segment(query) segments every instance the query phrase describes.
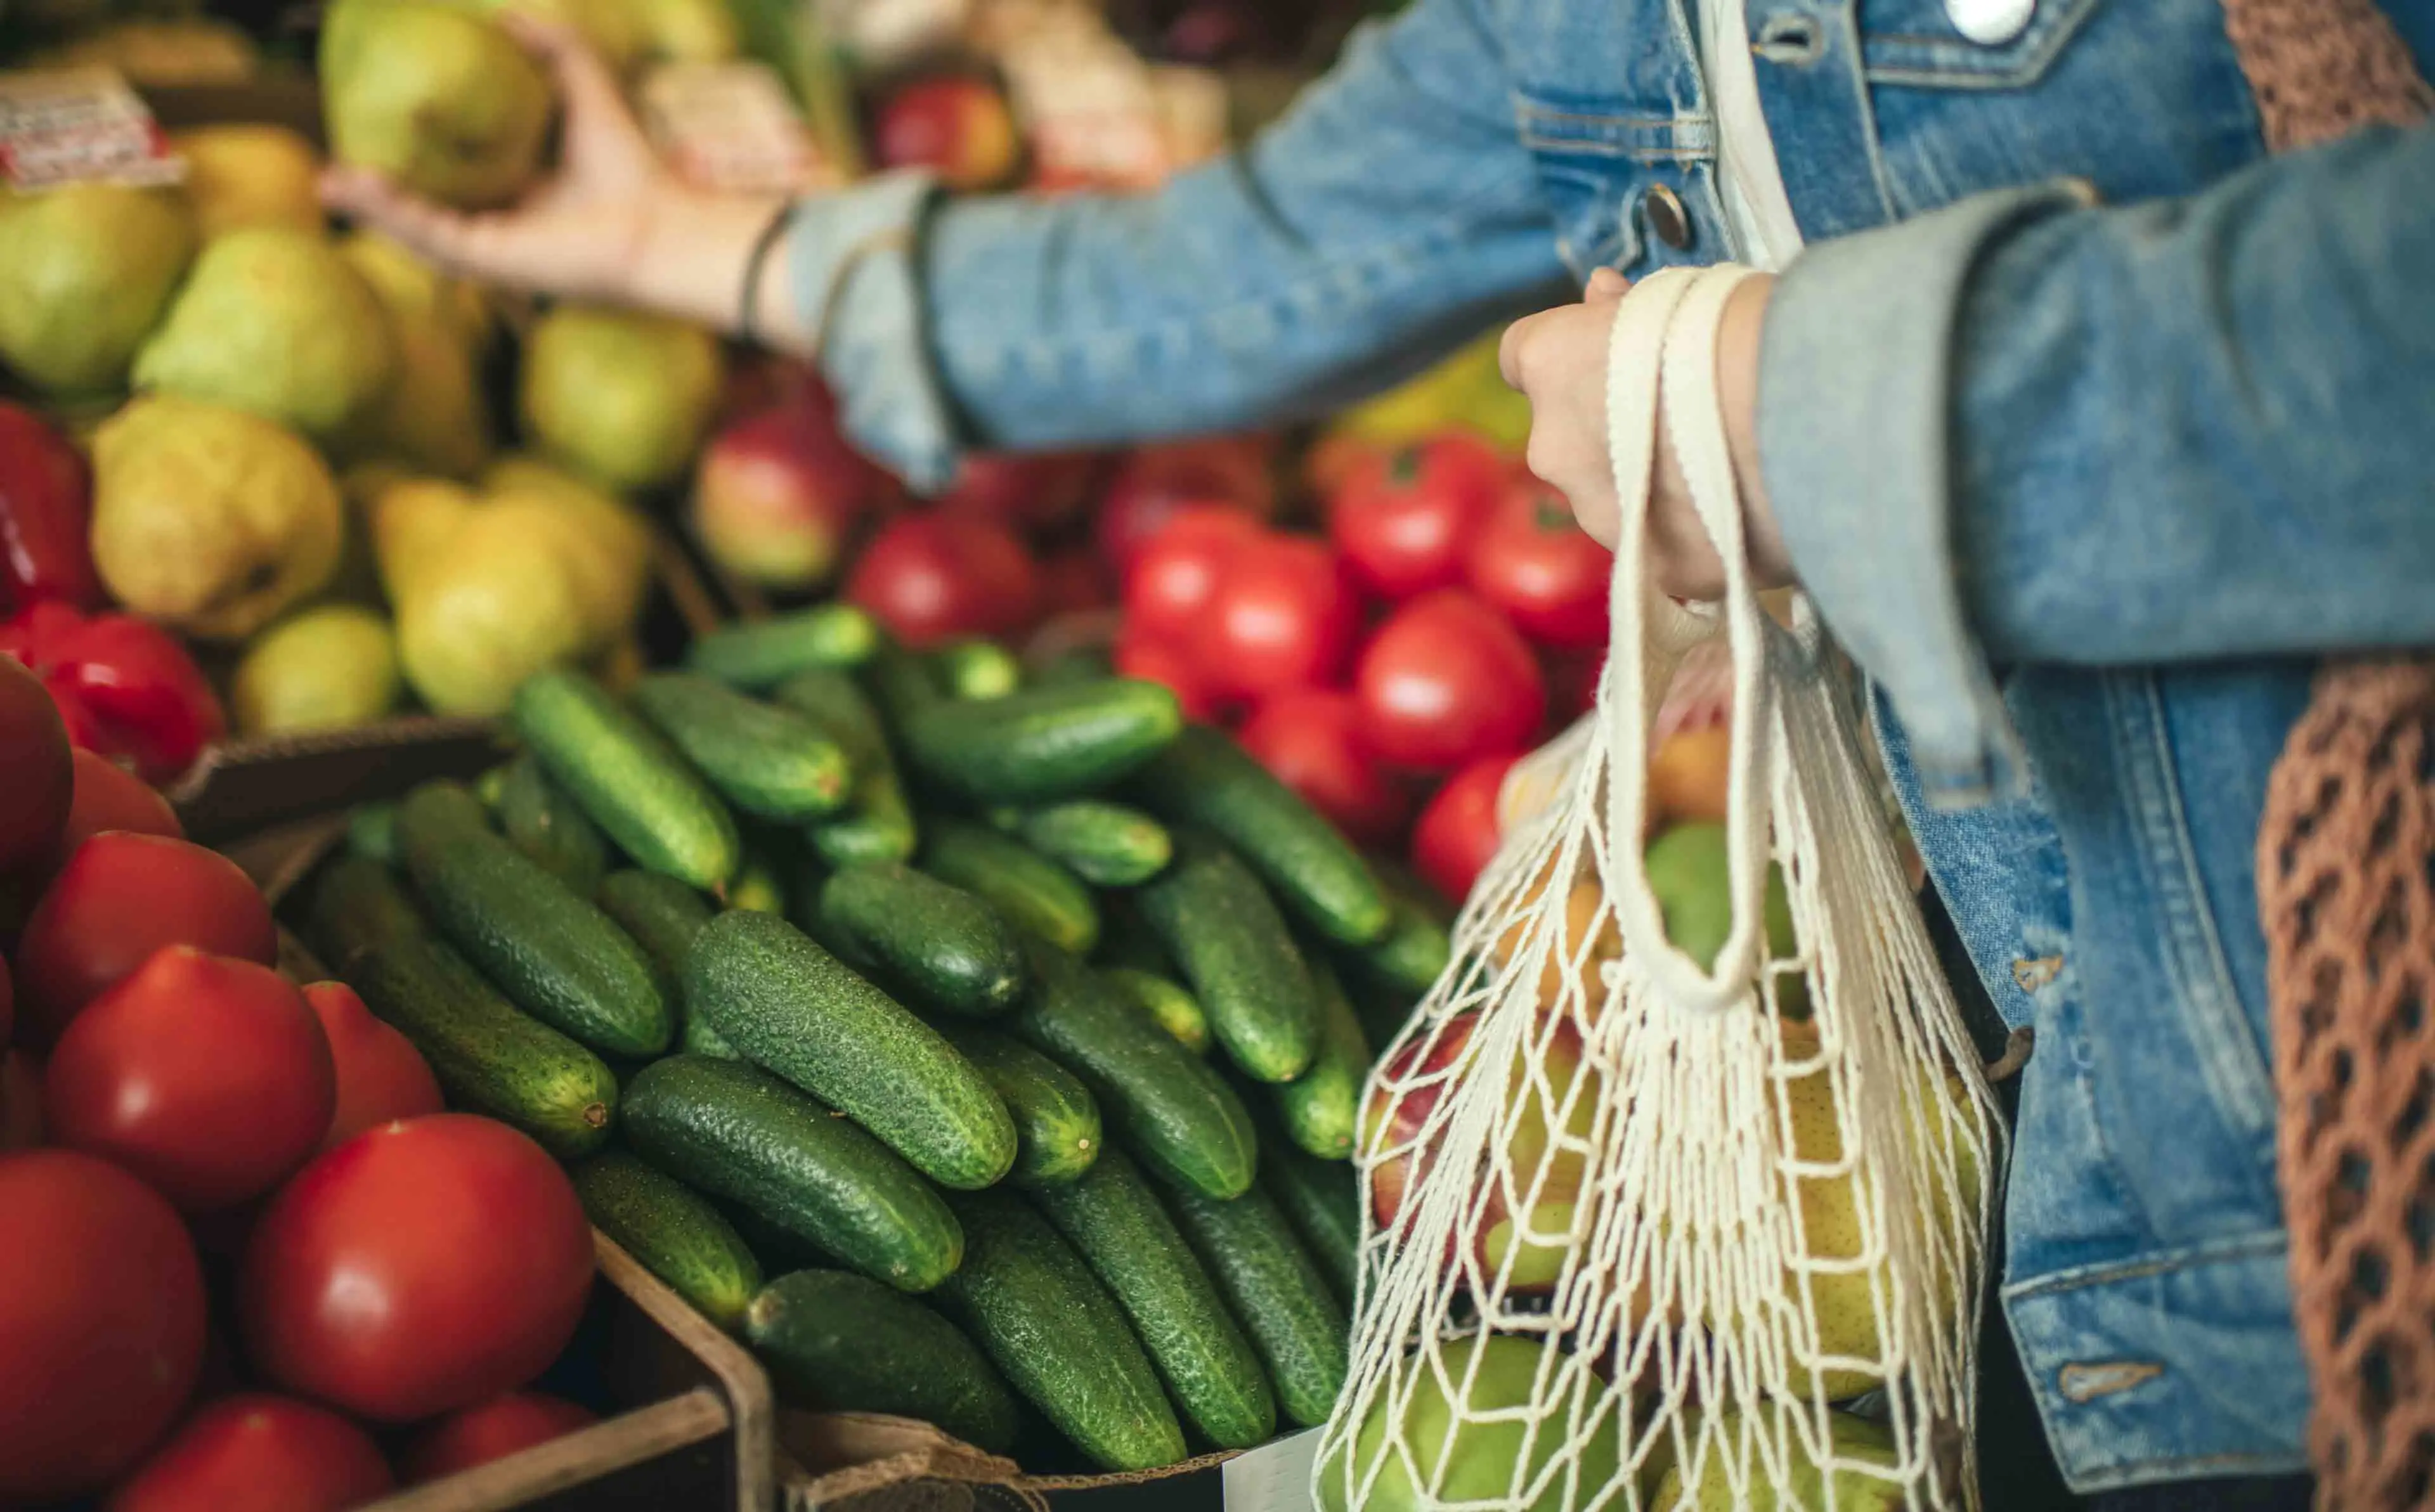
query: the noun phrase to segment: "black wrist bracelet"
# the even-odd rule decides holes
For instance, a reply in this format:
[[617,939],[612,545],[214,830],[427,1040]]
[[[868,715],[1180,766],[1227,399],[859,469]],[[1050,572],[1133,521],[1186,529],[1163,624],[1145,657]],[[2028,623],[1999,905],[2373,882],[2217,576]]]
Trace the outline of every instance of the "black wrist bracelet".
[[746,344],[758,344],[757,316],[758,290],[766,262],[790,222],[799,202],[790,198],[780,204],[754,239],[745,266],[739,300],[738,335]]

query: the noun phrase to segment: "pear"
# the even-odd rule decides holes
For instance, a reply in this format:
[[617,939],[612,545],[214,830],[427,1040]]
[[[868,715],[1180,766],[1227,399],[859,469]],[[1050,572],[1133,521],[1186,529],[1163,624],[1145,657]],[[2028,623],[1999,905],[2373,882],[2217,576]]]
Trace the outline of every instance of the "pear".
[[357,232],[340,240],[339,250],[388,307],[399,317],[443,322],[468,350],[477,351],[490,340],[494,317],[480,287],[470,281],[449,277],[396,242],[372,232]]
[[721,369],[717,341],[700,328],[662,316],[561,304],[537,322],[527,344],[519,391],[527,430],[551,456],[603,486],[627,490],[661,487],[680,477],[698,451],[720,391]]
[[326,12],[319,57],[328,132],[337,161],[379,171],[415,193],[466,209],[492,207],[514,199],[535,178],[552,107],[551,86],[541,67],[493,21],[473,9],[434,0],[340,0]]
[[555,521],[564,542],[561,558],[572,575],[583,611],[586,647],[599,647],[631,627],[648,580],[651,553],[650,528],[638,511],[622,501],[537,459],[519,455],[502,458],[483,476],[490,507],[542,510]]
[[239,124],[201,128],[179,133],[171,141],[187,164],[186,191],[200,234],[207,238],[249,225],[282,225],[307,232],[319,232],[325,226],[316,185],[319,164],[313,146],[298,133],[278,126]]
[[480,389],[475,345],[462,326],[451,281],[442,278],[390,243],[370,236],[354,236],[340,245],[339,253],[364,279],[387,313],[396,360],[390,380],[378,402],[349,430],[342,446],[351,455],[390,458],[420,471],[460,478],[473,476],[488,460],[492,445],[490,416]]
[[165,319],[138,354],[133,372],[137,387],[248,410],[322,440],[339,437],[382,399],[395,370],[396,351],[386,310],[361,277],[322,235],[282,226],[257,226],[233,231],[206,244]]
[[136,398],[98,429],[94,445],[93,552],[104,586],[127,608],[204,639],[241,640],[328,583],[339,560],[344,518],[337,485],[319,455],[292,432],[241,410],[159,394]]
[[122,387],[137,348],[158,321],[192,256],[198,240],[191,210],[174,194],[87,181],[27,197],[0,191],[0,360],[31,386],[53,397],[107,393]]
[[362,725],[381,718],[394,707],[401,687],[393,635],[388,619],[366,608],[351,605],[325,605],[304,610],[264,630],[250,645],[231,679],[232,709],[240,730],[250,735]]
[[144,88],[242,84],[254,77],[261,64],[260,51],[245,29],[221,20],[199,16],[163,16],[117,20],[29,60],[33,66],[51,68],[102,66],[114,69],[133,84]]
[[462,0],[469,9],[487,15],[511,13],[574,32],[613,71],[622,74],[630,71],[649,50],[650,39],[646,21],[637,7],[641,0]]
[[445,480],[405,477],[379,483],[366,500],[364,507],[371,534],[380,580],[391,603],[401,609],[417,595],[434,564],[462,532],[481,506],[471,490]]
[[717,62],[734,57],[741,46],[734,14],[722,0],[633,0],[648,55],[659,60],[682,62]]
[[[1718,1417],[1696,1482],[1685,1488],[1681,1466],[1667,1469],[1647,1504],[1655,1509],[1687,1508],[1694,1512],[1802,1512],[1825,1506],[1830,1476],[1827,1469],[1803,1453],[1802,1440],[1787,1425],[1778,1440],[1790,1463],[1771,1478],[1754,1446],[1749,1453],[1743,1493],[1737,1500],[1728,1461],[1737,1455],[1746,1419],[1736,1413]],[[1838,1413],[1830,1416],[1829,1458],[1892,1468],[1900,1461],[1891,1435],[1877,1423]],[[1831,1471],[1834,1504],[1840,1512],[1890,1512],[1906,1504],[1901,1485],[1847,1466]]]
[[401,660],[408,681],[431,709],[443,713],[490,716],[504,713],[516,688],[535,672],[579,660],[586,628],[579,595],[561,558],[562,540],[557,525],[530,511],[476,507],[454,535],[437,547],[431,559],[409,575],[410,590],[399,602],[397,622]]
[[[1511,1419],[1481,1421],[1481,1417],[1528,1405],[1546,1345],[1516,1336],[1472,1336],[1439,1346],[1443,1383],[1436,1371],[1422,1370],[1398,1416],[1384,1392],[1373,1402],[1353,1444],[1350,1487],[1343,1459],[1335,1456],[1321,1465],[1315,1487],[1321,1512],[1346,1512],[1375,1464],[1381,1467],[1359,1505],[1361,1512],[1416,1512],[1425,1507],[1505,1498],[1528,1438],[1529,1469],[1521,1478],[1525,1487],[1567,1442],[1566,1423],[1561,1417],[1540,1423],[1533,1438],[1528,1423]],[[1570,1504],[1589,1504],[1620,1472],[1621,1429],[1629,1405],[1620,1398],[1592,1406],[1599,1414],[1575,1450],[1579,1497],[1568,1499],[1563,1472],[1530,1501],[1512,1503],[1513,1512],[1557,1512]],[[1480,1356],[1477,1376],[1464,1387],[1476,1354]],[[1448,1395],[1448,1386],[1464,1393],[1459,1402]]]

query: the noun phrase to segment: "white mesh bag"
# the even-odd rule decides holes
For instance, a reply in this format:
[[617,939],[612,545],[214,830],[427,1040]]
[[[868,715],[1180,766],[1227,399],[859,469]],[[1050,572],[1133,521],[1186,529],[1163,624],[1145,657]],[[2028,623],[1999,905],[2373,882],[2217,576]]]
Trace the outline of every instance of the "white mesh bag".
[[[1716,400],[1715,334],[1739,268],[1659,273],[1620,305],[1610,369],[1610,440],[1625,509],[1612,597],[1614,641],[1593,730],[1565,766],[1563,792],[1504,847],[1460,913],[1452,967],[1380,1064],[1369,1089],[1361,1158],[1366,1232],[1351,1376],[1321,1443],[1314,1490],[1325,1509],[1860,1508],[1975,1506],[1974,1354],[2001,1125],[1907,885],[1860,746],[1849,688],[1806,603],[1795,603],[1788,629],[1767,618],[1747,576],[1735,484]],[[1710,969],[1675,947],[1647,865],[1645,777],[1650,720],[1685,653],[1719,636],[1731,655],[1733,758],[1720,866],[1730,880],[1731,921]],[[1648,585],[1642,542],[1658,408],[1651,352],[1662,351],[1667,419],[1702,518],[1728,566],[1728,593],[1715,611],[1687,610]]]

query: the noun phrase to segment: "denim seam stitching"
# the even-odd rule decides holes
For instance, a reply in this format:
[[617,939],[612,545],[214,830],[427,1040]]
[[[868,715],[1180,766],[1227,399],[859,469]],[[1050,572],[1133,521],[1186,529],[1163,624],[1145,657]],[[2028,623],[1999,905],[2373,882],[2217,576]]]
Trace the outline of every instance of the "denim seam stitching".
[[2027,1300],[2231,1262],[2254,1260],[2288,1248],[2288,1232],[2279,1228],[2140,1257],[2133,1260],[2076,1267],[2003,1286],[1999,1295],[2005,1303]]
[[[2096,0],[2076,0],[2071,9],[2018,59],[1999,64],[1995,57],[1988,57],[1989,68],[1972,68],[1956,64],[1901,65],[1868,65],[1862,58],[1869,81],[1904,87],[1975,90],[2020,88],[2038,83],[2098,8]],[[1873,40],[1926,51],[1941,51],[1959,59],[1977,56],[1969,43],[1911,33],[1880,33]]]

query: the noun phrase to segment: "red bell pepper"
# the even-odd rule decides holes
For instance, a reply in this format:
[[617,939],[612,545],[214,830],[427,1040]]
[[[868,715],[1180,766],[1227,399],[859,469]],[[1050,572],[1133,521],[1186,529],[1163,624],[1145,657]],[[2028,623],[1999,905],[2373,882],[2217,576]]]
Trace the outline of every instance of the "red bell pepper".
[[183,772],[203,749],[226,731],[225,714],[214,691],[183,646],[173,635],[140,618],[119,612],[88,617],[60,602],[39,602],[0,624],[0,653],[16,657],[41,678],[59,708],[73,744],[107,756],[129,759],[147,781],[159,785]]
[[90,550],[91,480],[89,466],[74,443],[37,413],[19,405],[0,402],[0,607],[21,611],[39,602],[56,601],[87,610],[100,607],[104,597]]

